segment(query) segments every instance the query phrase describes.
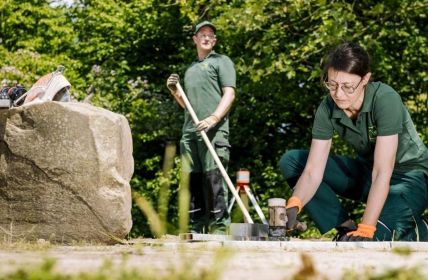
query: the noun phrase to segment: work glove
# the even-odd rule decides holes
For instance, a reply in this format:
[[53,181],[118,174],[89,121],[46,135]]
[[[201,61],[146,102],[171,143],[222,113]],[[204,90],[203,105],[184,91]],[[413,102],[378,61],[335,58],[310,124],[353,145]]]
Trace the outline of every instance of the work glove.
[[286,207],[287,222],[286,227],[287,230],[295,230],[298,223],[297,220],[297,216],[300,212],[302,208],[302,204],[300,199],[295,196],[293,196],[288,199]]
[[298,207],[296,206],[294,207],[288,208],[286,209],[287,221],[286,226],[286,230],[293,230],[295,229],[297,225],[297,221]]
[[176,85],[179,81],[179,75],[174,73],[175,74],[171,74],[167,80],[167,87],[171,92],[174,96],[177,96],[177,89]]
[[371,225],[359,224],[358,225],[357,230],[348,232],[347,234],[342,237],[339,241],[371,241],[373,240],[374,232],[376,231],[376,227]]
[[220,120],[217,116],[213,115],[210,115],[210,116],[201,121],[197,124],[196,129],[199,131],[203,131],[201,130],[207,131],[211,128],[215,126]]

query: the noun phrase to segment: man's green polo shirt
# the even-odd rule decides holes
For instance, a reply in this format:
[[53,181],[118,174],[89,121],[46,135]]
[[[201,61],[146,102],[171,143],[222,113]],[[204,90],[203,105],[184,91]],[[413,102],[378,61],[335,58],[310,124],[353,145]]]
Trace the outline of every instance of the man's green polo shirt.
[[363,104],[360,112],[356,120],[352,120],[345,114],[343,110],[337,107],[331,96],[327,96],[322,102],[318,108],[316,113],[312,130],[312,135],[313,139],[327,140],[332,138],[334,131],[355,149],[359,156],[372,163],[374,155],[374,150],[376,142],[376,136],[385,136],[399,134],[399,140],[394,170],[406,172],[412,170],[422,170],[428,177],[428,150],[418,135],[410,116],[398,93],[389,86],[380,82],[371,82],[366,86]]
[[[233,62],[226,56],[212,51],[204,60],[200,61],[198,60],[194,61],[186,71],[184,81],[185,92],[199,120],[202,120],[211,115],[217,107],[223,95],[222,88],[225,87],[236,87],[236,74]],[[186,109],[185,111],[185,119],[183,127],[183,133],[195,132],[195,127],[190,115]],[[229,119],[227,115],[215,126],[219,130],[229,132]]]

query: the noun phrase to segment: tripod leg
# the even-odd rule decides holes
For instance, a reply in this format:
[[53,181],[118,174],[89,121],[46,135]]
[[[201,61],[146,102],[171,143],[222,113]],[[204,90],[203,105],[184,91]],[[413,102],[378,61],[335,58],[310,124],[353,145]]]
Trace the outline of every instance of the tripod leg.
[[[233,196],[229,204],[228,210],[229,214],[230,214],[236,199],[235,196]],[[238,188],[237,186],[236,191],[239,192],[239,187]]]
[[251,202],[255,208],[256,211],[261,219],[261,220],[263,223],[264,224],[268,224],[268,222],[265,217],[261,209],[256,200],[249,187],[250,186],[245,185],[244,188]]

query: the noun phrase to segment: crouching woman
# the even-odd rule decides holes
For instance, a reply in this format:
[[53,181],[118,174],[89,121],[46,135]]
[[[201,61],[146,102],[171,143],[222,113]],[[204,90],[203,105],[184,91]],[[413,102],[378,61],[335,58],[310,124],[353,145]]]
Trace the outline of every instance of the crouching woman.
[[[428,150],[419,137],[409,114],[398,93],[388,85],[380,82],[372,82],[368,55],[366,51],[358,45],[351,43],[343,43],[335,48],[329,55],[324,68],[324,83],[329,92],[317,109],[312,130],[312,140],[310,150],[291,150],[285,153],[279,163],[281,171],[290,186],[294,187],[293,192],[287,203],[288,229],[294,229],[296,222],[296,217],[303,207],[322,234],[333,228],[337,229],[338,233],[334,240],[341,241],[397,240],[410,241],[428,241],[427,225],[421,216],[427,206]],[[366,206],[360,223],[356,224],[342,205],[339,196],[353,200],[363,202]],[[335,132],[359,154],[356,158],[329,154]]]

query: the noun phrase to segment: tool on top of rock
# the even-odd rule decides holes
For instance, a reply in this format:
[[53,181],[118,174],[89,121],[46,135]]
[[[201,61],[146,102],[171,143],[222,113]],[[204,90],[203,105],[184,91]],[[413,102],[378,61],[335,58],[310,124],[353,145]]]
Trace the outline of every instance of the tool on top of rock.
[[16,107],[34,102],[55,101],[67,102],[70,101],[69,88],[70,90],[71,85],[67,79],[63,76],[64,66],[59,66],[54,72],[47,74],[42,77],[27,91],[22,86],[18,84],[10,88],[7,83],[3,83],[0,92],[0,108],[5,108]]
[[[0,92],[0,108],[10,108],[15,100],[16,100],[20,97],[26,92],[25,88],[21,85],[17,83],[16,82],[14,86],[9,86],[9,83],[5,80],[4,80],[1,87]],[[22,103],[21,101],[19,105],[23,104]]]

